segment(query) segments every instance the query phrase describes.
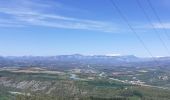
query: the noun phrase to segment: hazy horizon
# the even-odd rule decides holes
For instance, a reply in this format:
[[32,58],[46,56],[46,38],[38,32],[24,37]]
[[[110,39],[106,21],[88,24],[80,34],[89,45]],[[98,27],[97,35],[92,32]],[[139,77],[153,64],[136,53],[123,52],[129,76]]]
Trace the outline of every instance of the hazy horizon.
[[59,56],[66,56],[75,55],[88,56],[109,56],[107,57],[111,56],[109,57],[115,57],[128,56],[132,56],[140,58],[153,58],[153,57],[157,58],[166,57],[170,57],[170,56],[141,56],[131,55],[133,54],[128,55],[114,54],[84,54],[75,53],[71,54],[60,54],[56,55],[58,54],[54,55],[56,54],[52,55],[0,55],[0,57],[46,57]]

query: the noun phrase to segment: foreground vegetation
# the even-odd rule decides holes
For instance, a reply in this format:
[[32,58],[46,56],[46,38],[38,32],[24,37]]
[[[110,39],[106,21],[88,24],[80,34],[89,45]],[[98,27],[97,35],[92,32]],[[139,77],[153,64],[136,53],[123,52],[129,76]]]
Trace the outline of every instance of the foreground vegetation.
[[[85,78],[83,79],[74,79],[70,78],[70,74],[69,72],[65,72],[65,74],[59,74],[37,73],[19,73],[8,71],[0,71],[0,100],[170,100],[170,90],[145,86],[129,84],[109,79],[109,77],[102,77],[88,74],[90,75],[78,73],[79,76]],[[86,78],[90,76],[94,76],[94,78],[92,79],[88,79]]]

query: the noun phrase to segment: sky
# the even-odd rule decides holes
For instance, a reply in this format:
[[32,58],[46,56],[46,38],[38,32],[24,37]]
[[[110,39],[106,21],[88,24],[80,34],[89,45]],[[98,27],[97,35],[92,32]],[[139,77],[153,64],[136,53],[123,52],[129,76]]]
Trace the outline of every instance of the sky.
[[[151,3],[161,21],[161,24],[155,15],[147,0],[113,0],[134,30],[137,33],[138,37],[134,34],[120,15],[117,9],[112,5],[110,0],[0,0],[0,55],[5,56],[42,56],[63,55],[72,54],[95,55],[133,55],[141,57],[160,56],[170,56],[170,0],[149,0]],[[137,2],[139,2],[143,8],[146,14],[144,15],[143,11]],[[146,15],[147,15],[150,21],[147,19]]]

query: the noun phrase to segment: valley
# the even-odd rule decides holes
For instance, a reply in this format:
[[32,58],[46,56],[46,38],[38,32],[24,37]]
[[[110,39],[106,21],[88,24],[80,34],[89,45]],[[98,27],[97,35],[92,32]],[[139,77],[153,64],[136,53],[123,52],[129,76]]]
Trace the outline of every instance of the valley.
[[[81,60],[77,58],[73,60],[62,60],[64,65],[56,67],[51,67],[51,63],[46,67],[41,65],[47,64],[49,60],[45,62],[38,61],[32,60],[33,64],[37,64],[37,62],[41,62],[39,65],[40,67],[33,65],[29,66],[17,66],[16,67],[17,63],[22,63],[19,65],[26,63],[29,65],[30,61],[29,60],[19,61],[15,61],[15,63],[10,63],[16,66],[15,67],[9,67],[5,66],[0,68],[0,100],[48,100],[46,99],[53,100],[69,100],[86,100],[170,100],[169,92],[170,94],[170,69],[167,67],[160,69],[160,67],[139,65],[135,67],[134,66],[130,67],[129,65],[125,66],[114,66],[110,67],[104,62],[94,63],[88,62],[84,63],[86,59]],[[77,66],[65,67],[62,66],[69,64],[71,63]],[[61,60],[56,60],[57,64],[61,64]],[[140,63],[140,62],[131,63],[131,64]],[[99,60],[102,58],[94,58]],[[128,63],[125,60],[124,63]],[[121,65],[123,64],[121,61]]]

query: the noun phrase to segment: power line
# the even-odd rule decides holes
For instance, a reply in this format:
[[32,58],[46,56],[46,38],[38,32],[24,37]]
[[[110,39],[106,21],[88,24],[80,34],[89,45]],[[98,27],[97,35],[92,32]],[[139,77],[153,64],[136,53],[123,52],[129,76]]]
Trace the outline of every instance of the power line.
[[168,34],[166,29],[161,20],[157,13],[150,0],[147,0],[148,3],[153,12],[156,17],[158,21],[162,27],[166,36],[170,39],[170,35]]
[[162,39],[160,35],[153,24],[149,16],[146,12],[142,5],[141,4],[139,0],[136,0],[137,3],[139,7],[142,11],[148,21],[152,27],[154,32],[155,32],[163,46],[168,53],[169,55],[170,53],[170,52],[166,44],[163,39]]
[[133,28],[128,20],[124,15],[116,4],[113,0],[110,0],[110,1],[112,5],[117,11],[123,20],[125,21],[129,28],[132,32],[137,38],[141,44],[142,44],[144,48],[147,52],[152,58],[155,63],[159,65],[159,64],[156,59],[155,59],[150,51],[147,47],[144,42],[137,33],[134,28]]

